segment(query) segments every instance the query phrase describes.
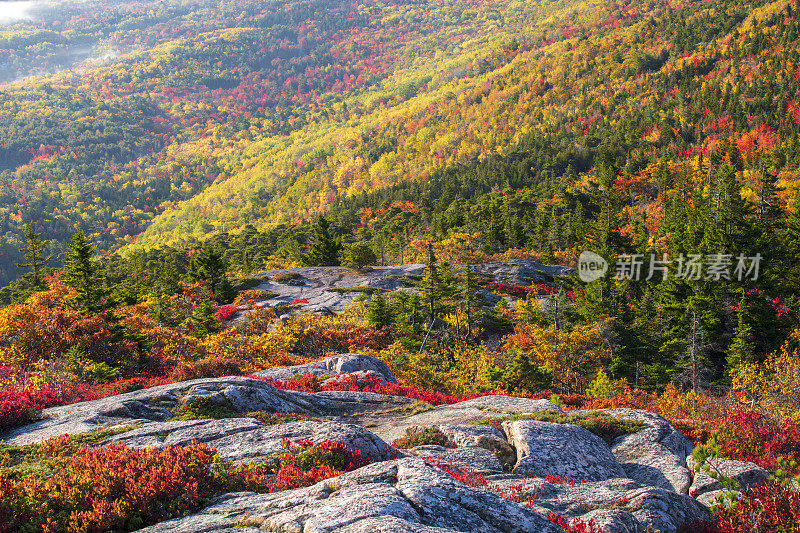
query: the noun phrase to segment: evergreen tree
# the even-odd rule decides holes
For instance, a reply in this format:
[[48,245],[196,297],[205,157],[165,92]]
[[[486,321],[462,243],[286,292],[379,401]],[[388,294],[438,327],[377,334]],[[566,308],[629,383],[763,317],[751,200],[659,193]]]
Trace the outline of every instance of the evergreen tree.
[[77,293],[73,300],[75,304],[90,314],[96,314],[102,310],[105,293],[102,281],[98,275],[98,269],[93,257],[96,248],[87,241],[82,231],[78,231],[72,238],[71,249],[65,264],[65,283],[74,289]]
[[467,333],[466,337],[468,342],[472,339],[473,325],[474,324],[479,303],[479,298],[477,294],[479,287],[472,265],[466,264],[464,267],[464,274],[462,280],[461,293],[462,307],[466,317],[467,329]]
[[[712,209],[711,217],[708,223],[708,234],[716,234],[715,244],[708,242],[712,252],[720,252],[725,251],[729,253],[741,252],[750,248],[747,218],[750,212],[747,202],[741,195],[741,185],[736,177],[735,169],[730,163],[726,163],[718,170],[718,207]],[[723,249],[714,249],[716,245],[721,246]]]
[[24,245],[21,250],[26,261],[15,266],[24,269],[30,269],[30,271],[23,276],[30,288],[30,292],[44,291],[47,287],[45,281],[47,271],[46,267],[53,255],[44,256],[45,243],[40,239],[41,233],[36,233],[30,224],[26,224],[26,240]]
[[207,336],[215,333],[219,330],[219,326],[214,315],[215,311],[214,307],[210,299],[205,299],[195,310],[193,314],[189,317],[191,325],[194,331],[194,335],[199,338],[203,338]]
[[224,302],[230,302],[234,296],[234,291],[227,277],[227,269],[222,254],[217,247],[211,243],[206,243],[200,251],[193,259],[190,265],[189,278],[195,281],[199,281],[203,280],[208,282],[211,289],[219,301]]
[[163,263],[159,274],[156,291],[160,295],[172,295],[181,292],[181,285],[177,265],[174,257],[171,254],[166,256]]
[[785,285],[791,289],[796,288],[798,283],[800,283],[800,194],[797,194],[792,204],[788,217],[782,241],[786,249],[787,257],[786,261],[788,268],[787,279]]
[[309,266],[337,266],[340,264],[339,257],[340,245],[335,241],[330,232],[330,224],[324,216],[320,215],[312,228],[312,235],[309,252],[306,255],[305,263]]
[[370,323],[379,327],[385,327],[390,325],[393,323],[394,319],[391,309],[381,291],[377,291],[372,297],[367,306],[367,318]]
[[749,322],[749,303],[746,293],[743,293],[737,312],[737,324],[733,340],[729,346],[727,360],[729,370],[731,371],[743,363],[752,362],[754,354],[753,330]]
[[548,369],[538,367],[531,362],[527,354],[514,350],[506,353],[506,363],[502,368],[490,367],[486,369],[485,378],[493,388],[501,387],[506,390],[512,391],[516,390],[522,392],[535,392],[546,390],[553,385],[553,375]]
[[347,246],[345,250],[343,265],[349,268],[360,271],[369,270],[369,267],[377,262],[377,258],[369,242],[361,240]]
[[435,255],[431,244],[428,248],[428,260],[426,264],[426,272],[424,277],[420,286],[421,298],[427,310],[428,318],[432,325],[436,318],[447,313],[450,309],[449,303],[450,299],[453,295],[452,278],[449,272],[449,266],[444,263],[440,264]]
[[689,332],[687,340],[685,356],[683,360],[683,364],[682,373],[678,376],[684,383],[688,383],[693,392],[698,393],[708,366],[707,354],[710,347],[707,334],[700,316],[695,309],[689,308]]

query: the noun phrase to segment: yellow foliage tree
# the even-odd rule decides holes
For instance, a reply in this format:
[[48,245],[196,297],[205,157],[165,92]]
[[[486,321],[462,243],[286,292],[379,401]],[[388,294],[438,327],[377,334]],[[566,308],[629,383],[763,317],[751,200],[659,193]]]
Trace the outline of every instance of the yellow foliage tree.
[[752,407],[778,419],[789,419],[800,422],[800,351],[797,347],[800,336],[800,329],[794,331],[781,349],[768,357],[764,363],[745,363],[737,368],[733,377],[733,389],[743,393]]
[[518,324],[514,333],[506,338],[502,347],[503,351],[517,350],[528,355],[534,365],[550,370],[553,375],[553,388],[563,393],[583,393],[591,380],[610,358],[607,338],[608,324],[604,322],[577,327],[570,331],[559,330],[552,326],[546,327]]

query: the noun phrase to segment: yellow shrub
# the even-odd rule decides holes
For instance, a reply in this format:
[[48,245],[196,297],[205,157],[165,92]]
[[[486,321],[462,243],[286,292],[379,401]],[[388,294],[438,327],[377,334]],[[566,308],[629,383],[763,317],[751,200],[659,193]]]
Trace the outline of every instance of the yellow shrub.
[[733,389],[743,392],[752,406],[778,419],[789,418],[795,421],[800,421],[800,354],[797,349],[792,349],[792,345],[797,343],[800,334],[800,330],[796,330],[784,345],[781,350],[769,356],[763,364],[753,363],[744,364],[737,368],[733,377]]

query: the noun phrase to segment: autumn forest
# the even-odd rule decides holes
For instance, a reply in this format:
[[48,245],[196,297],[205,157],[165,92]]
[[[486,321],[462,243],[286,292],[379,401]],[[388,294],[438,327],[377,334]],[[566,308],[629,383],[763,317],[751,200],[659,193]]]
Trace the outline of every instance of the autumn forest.
[[[797,0],[360,0],[189,0],[128,2],[51,0],[0,4],[0,363],[0,431],[37,419],[42,409],[185,379],[248,374],[265,368],[311,361],[332,352],[360,351],[387,361],[401,384],[389,391],[369,382],[352,388],[405,396],[437,405],[498,391],[525,397],[554,398],[564,409],[614,407],[649,409],[669,419],[709,454],[754,462],[772,471],[769,506],[759,510],[779,525],[759,530],[742,511],[718,509],[707,531],[797,531],[800,499],[790,477],[800,474],[800,10]],[[374,266],[425,263],[425,275],[404,278],[408,292],[366,291],[349,311],[334,317],[303,314],[301,300],[276,309],[255,305],[272,295],[256,288],[269,270],[311,266],[342,266],[361,274]],[[494,282],[472,271],[472,264],[523,259],[573,268],[587,249],[610,264],[609,275],[589,283],[576,275],[552,276],[526,285]],[[727,270],[686,277],[683,262],[652,270],[665,257],[727,262]],[[0,507],[0,532],[18,530],[9,516],[37,515],[23,500]],[[25,476],[7,468],[0,443],[0,494]],[[640,277],[619,272],[619,256],[642,258]],[[76,530],[54,509],[49,531]],[[320,382],[277,384],[291,390],[319,391]],[[132,528],[91,520],[86,531]],[[737,275],[737,258],[750,258],[748,276]],[[768,500],[745,493],[740,509]],[[478,293],[499,297],[490,306]]]

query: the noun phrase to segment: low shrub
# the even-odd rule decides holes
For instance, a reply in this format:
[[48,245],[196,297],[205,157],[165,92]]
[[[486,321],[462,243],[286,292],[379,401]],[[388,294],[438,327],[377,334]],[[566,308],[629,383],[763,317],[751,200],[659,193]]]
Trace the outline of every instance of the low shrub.
[[214,451],[204,444],[158,450],[148,449],[133,449],[117,444],[94,448],[86,447],[108,437],[109,433],[96,432],[84,436],[54,438],[36,446],[0,446],[0,533],[35,531],[72,532],[129,531],[195,511],[207,503],[215,494],[238,491],[272,492],[306,486],[367,464],[357,451],[352,451],[340,442],[327,441],[315,444],[306,440],[294,444],[284,441],[285,451],[266,463],[237,466],[218,460]]
[[541,411],[539,412],[485,419],[477,423],[495,427],[500,430],[503,422],[518,420],[534,420],[553,423],[575,425],[586,429],[601,438],[610,445],[620,436],[636,433],[647,427],[641,422],[616,418],[601,412],[595,412],[575,414],[561,413],[554,411]]
[[340,380],[322,386],[317,379],[310,376],[288,381],[280,381],[255,375],[249,376],[265,381],[280,389],[307,392],[329,391],[334,390],[371,392],[381,394],[407,397],[433,405],[450,404],[479,396],[478,394],[467,396],[450,395],[413,386],[396,383],[382,383],[376,376],[367,376],[361,379],[357,376],[348,376]]
[[217,322],[223,322],[228,320],[238,312],[237,308],[232,305],[224,305],[219,307],[215,313],[214,317]]
[[393,447],[399,449],[407,449],[423,445],[436,445],[451,448],[457,447],[442,431],[437,428],[428,427],[416,430],[409,428],[404,436],[396,439],[391,443]]
[[515,284],[491,282],[486,284],[486,288],[491,291],[507,294],[518,297],[524,297],[528,295],[532,295],[536,296],[541,295],[548,295],[552,294],[556,291],[554,287],[548,285],[540,284],[528,286],[523,286]]
[[257,411],[255,412],[249,412],[242,415],[243,417],[255,419],[266,425],[277,425],[291,422],[311,420],[316,420],[315,418],[305,415],[294,413],[271,413],[264,411]]
[[339,287],[329,288],[325,291],[332,292],[342,294],[359,293],[368,294],[372,294],[378,292],[385,292],[386,290],[379,287],[367,286],[355,286],[351,287]]
[[286,271],[284,272],[278,272],[272,275],[272,280],[279,283],[282,283],[298,279],[303,277],[300,273],[291,271]]
[[243,306],[241,305],[251,306],[260,301],[271,299],[278,295],[277,293],[271,291],[261,290],[246,290],[239,293],[234,300],[232,305],[237,306]]
[[764,533],[795,533],[800,530],[800,492],[787,485],[767,483],[755,487],[736,501],[734,505],[727,509],[718,509],[716,529],[719,533],[735,533],[749,531]]
[[215,453],[203,444],[180,448],[167,448],[163,450],[141,449],[130,449],[124,446],[112,444],[101,448],[82,448],[62,466],[56,458],[50,458],[54,473],[46,477],[30,475],[15,479],[4,471],[0,473],[0,532],[47,530],[45,531],[128,531],[177,516],[198,508],[211,496],[210,488],[215,487],[215,480],[210,468]]
[[190,402],[180,402],[173,410],[173,420],[223,419],[241,416],[235,410],[229,400],[221,404],[216,402],[209,396],[193,398]]
[[225,473],[225,491],[277,492],[310,485],[325,479],[336,476],[368,464],[367,460],[362,458],[358,450],[351,450],[345,445],[336,441],[326,441],[316,444],[308,440],[300,440],[295,445],[284,439],[285,452],[279,455],[275,460],[257,464],[252,463],[233,468]]

